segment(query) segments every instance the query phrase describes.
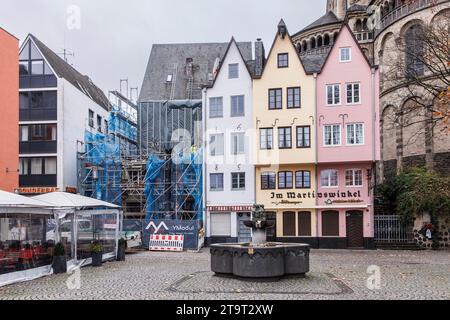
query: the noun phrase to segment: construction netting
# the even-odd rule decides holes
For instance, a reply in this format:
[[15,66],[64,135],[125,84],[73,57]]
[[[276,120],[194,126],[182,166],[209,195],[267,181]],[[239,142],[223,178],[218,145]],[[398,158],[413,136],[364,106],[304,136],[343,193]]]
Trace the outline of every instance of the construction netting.
[[201,220],[203,216],[202,196],[203,192],[202,175],[202,149],[197,149],[193,146],[189,152],[174,153],[164,156],[152,154],[148,157],[145,181],[146,211],[146,219],[166,219],[189,220]]
[[79,164],[80,170],[79,189],[87,196],[122,206],[122,167],[124,157],[129,157],[137,154],[137,129],[135,124],[130,121],[118,108],[113,108],[108,119],[108,129],[106,133],[99,132],[94,134],[88,131],[85,132],[85,151],[78,159],[82,162]]

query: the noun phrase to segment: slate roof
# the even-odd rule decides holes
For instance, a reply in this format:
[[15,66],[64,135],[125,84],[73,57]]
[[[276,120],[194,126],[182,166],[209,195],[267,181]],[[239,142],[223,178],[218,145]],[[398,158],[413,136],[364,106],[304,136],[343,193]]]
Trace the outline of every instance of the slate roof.
[[51,66],[58,76],[66,80],[100,106],[109,111],[110,109],[110,104],[104,92],[91,81],[89,77],[80,73],[50,49],[36,37],[30,33],[30,36],[47,61]]
[[308,55],[303,55],[299,57],[302,61],[306,72],[309,73],[320,73],[323,66],[325,62],[331,48],[328,52],[320,54]]
[[[201,99],[202,95],[202,88],[211,84],[212,82],[208,75],[213,73],[214,64],[217,58],[222,60],[229,45],[229,41],[224,43],[198,43],[176,44],[155,44],[152,48],[140,93],[139,102],[158,101],[169,100],[172,95],[173,100]],[[238,42],[238,46],[245,61],[248,62],[252,60],[252,42]],[[188,91],[188,80],[186,76],[186,60],[190,58],[193,60],[193,72],[194,78],[192,90],[192,96]],[[168,75],[173,75],[173,81],[168,83],[167,80]],[[251,61],[248,68],[252,70]]]
[[312,29],[317,27],[332,24],[339,23],[341,22],[331,10],[324,15],[300,31],[299,33]]

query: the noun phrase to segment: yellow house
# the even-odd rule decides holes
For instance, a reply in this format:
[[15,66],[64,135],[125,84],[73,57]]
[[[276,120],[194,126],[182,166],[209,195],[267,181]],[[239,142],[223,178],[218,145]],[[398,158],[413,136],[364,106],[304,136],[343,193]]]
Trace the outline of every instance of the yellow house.
[[258,204],[263,204],[271,219],[276,219],[276,234],[272,234],[268,237],[285,241],[300,241],[309,242],[308,238],[314,239],[317,235],[316,228],[315,196],[316,182],[315,166],[316,162],[315,111],[315,76],[306,72],[301,60],[287,30],[283,19],[278,26],[278,30],[261,76],[253,81],[253,112],[257,141],[255,145],[256,199]]

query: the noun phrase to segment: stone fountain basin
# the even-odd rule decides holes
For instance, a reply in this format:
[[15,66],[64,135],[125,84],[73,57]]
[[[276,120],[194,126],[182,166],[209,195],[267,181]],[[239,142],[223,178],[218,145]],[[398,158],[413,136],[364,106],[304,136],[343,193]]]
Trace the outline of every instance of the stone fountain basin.
[[269,243],[264,246],[252,246],[249,244],[219,244],[211,245],[210,251],[211,255],[211,270],[217,274],[230,275],[246,278],[270,278],[281,277],[285,275],[295,275],[304,276],[309,271],[310,261],[309,256],[311,247],[307,244],[299,244]]

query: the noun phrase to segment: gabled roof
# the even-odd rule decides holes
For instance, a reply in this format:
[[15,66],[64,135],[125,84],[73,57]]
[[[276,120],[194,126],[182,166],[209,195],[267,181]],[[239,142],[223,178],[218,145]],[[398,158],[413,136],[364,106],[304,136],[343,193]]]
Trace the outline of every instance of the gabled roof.
[[309,25],[304,28],[299,32],[294,35],[296,35],[311,29],[322,26],[341,23],[342,21],[337,18],[335,14],[331,11],[330,11]]
[[306,67],[300,56],[298,51],[293,42],[285,23],[283,19],[282,18],[278,25],[278,29],[271,47],[266,59],[266,63],[264,65],[260,76],[253,78],[257,79],[261,78],[264,74],[267,64],[267,62],[271,56],[273,50],[276,42],[278,40],[280,29],[280,27],[285,28],[286,35],[296,53],[296,55],[300,62],[306,74],[311,74],[315,72],[308,72]]
[[[76,88],[100,106],[106,110],[110,111],[110,103],[104,92],[93,83],[88,76],[82,74],[75,69],[50,49],[42,42],[32,34],[27,37],[31,38],[45,59],[57,75],[58,77],[63,78],[73,85]],[[27,40],[23,43],[26,44]]]
[[[171,44],[154,44],[152,48],[140,93],[138,102],[161,101],[165,101],[171,98],[175,100],[198,99],[202,99],[202,88],[211,84],[213,79],[207,77],[212,74],[215,63],[217,59],[222,59],[229,45],[229,41],[225,43],[193,43]],[[252,59],[252,42],[238,43],[239,49],[244,58],[244,62]],[[189,85],[186,75],[186,63],[187,59],[192,59],[193,67],[193,86],[191,95],[187,94]],[[167,80],[168,75],[172,75],[172,82],[168,83]]]
[[224,54],[220,62],[219,66],[217,70],[217,73],[211,85],[205,86],[209,88],[215,87],[214,86],[219,75],[221,71],[232,44],[235,44],[239,53],[240,56],[246,67],[247,71],[249,74],[251,78],[253,78],[255,70],[255,61],[253,60],[246,61],[237,42],[236,42],[234,37],[232,37]]
[[352,38],[356,45],[356,46],[363,56],[370,67],[372,67],[376,68],[369,60],[367,56],[364,53],[360,44],[356,38],[354,34],[350,28],[347,23],[343,23],[341,29],[340,29],[338,34],[334,41],[334,42],[331,48],[325,58],[322,64],[321,69],[325,66],[332,51],[337,43],[338,40],[344,28],[346,28],[349,33],[350,33]]
[[324,64],[324,63],[328,56],[331,49],[325,53],[310,55],[306,55],[300,56],[304,66],[307,73],[320,73]]

